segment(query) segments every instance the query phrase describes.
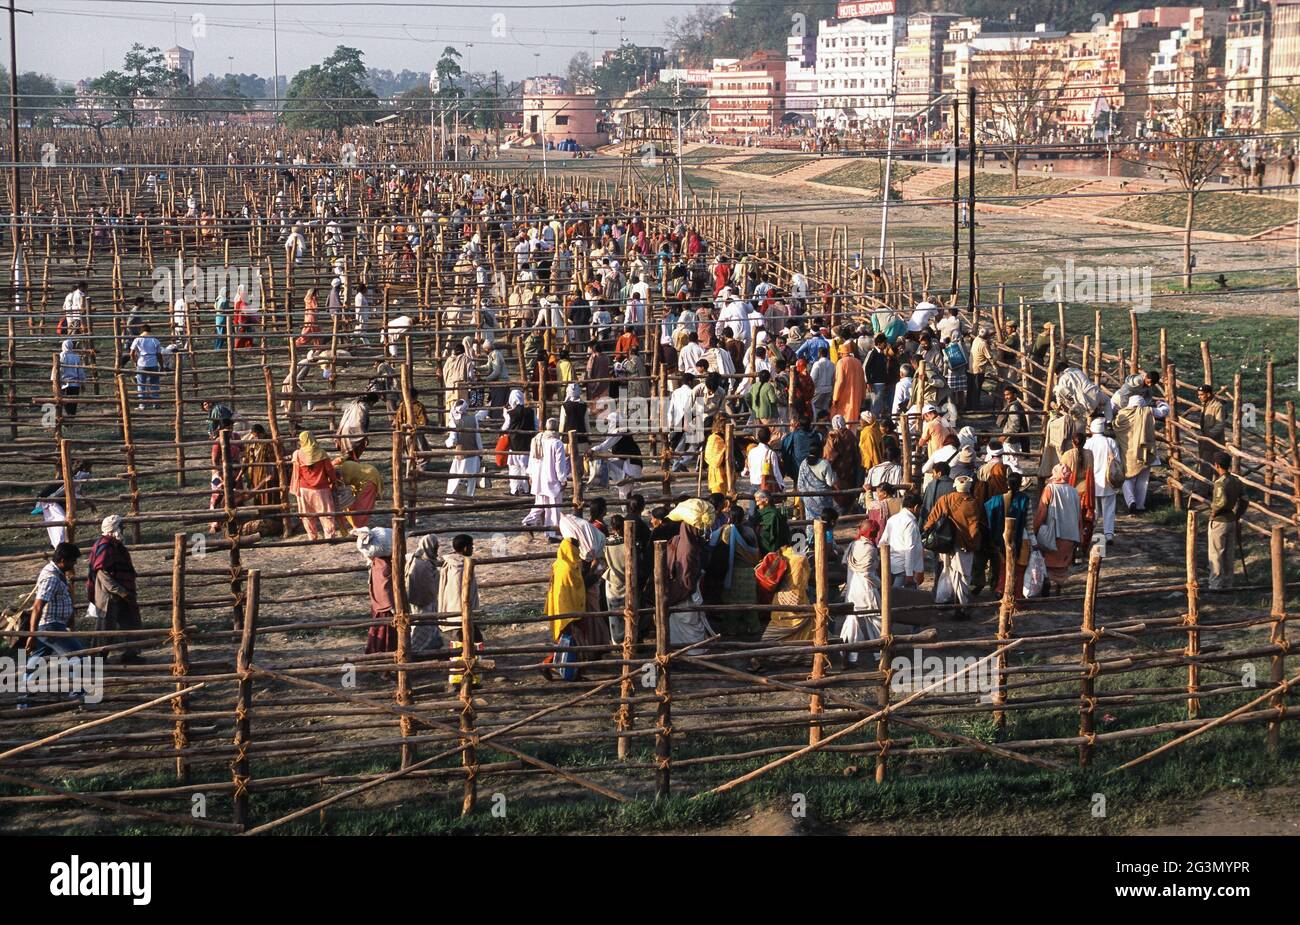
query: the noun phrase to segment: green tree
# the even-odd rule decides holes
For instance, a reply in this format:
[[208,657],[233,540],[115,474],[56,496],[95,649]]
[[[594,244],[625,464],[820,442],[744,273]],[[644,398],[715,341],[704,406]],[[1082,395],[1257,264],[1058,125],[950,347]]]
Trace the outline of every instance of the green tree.
[[[52,77],[32,71],[20,73],[17,82],[19,117],[20,124],[27,123],[47,126],[51,124],[54,115],[62,104],[63,98],[60,89]],[[0,66],[0,92],[7,94],[9,87],[9,73],[6,67]],[[3,106],[4,112],[3,117],[7,123],[9,116],[9,108],[7,98]]]
[[340,137],[346,127],[370,121],[379,115],[378,97],[368,85],[362,52],[357,49],[340,45],[322,63],[296,73],[288,89],[281,119],[290,128],[331,129]]
[[135,42],[125,56],[122,69],[110,71],[90,81],[90,89],[105,106],[116,113],[116,124],[124,124],[132,133],[138,121],[145,101],[159,99],[186,81],[185,75],[166,67],[162,52],[156,47],[147,47]]

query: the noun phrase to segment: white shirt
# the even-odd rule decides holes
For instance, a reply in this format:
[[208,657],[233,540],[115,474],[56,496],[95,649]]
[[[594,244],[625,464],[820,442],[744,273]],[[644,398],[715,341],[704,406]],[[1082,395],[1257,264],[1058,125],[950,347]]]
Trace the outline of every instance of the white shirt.
[[768,445],[759,443],[751,447],[747,454],[744,473],[749,479],[752,486],[756,488],[762,485],[765,465],[770,467],[770,473],[779,485],[783,484],[784,478],[780,468],[780,462],[779,455]]
[[695,363],[704,356],[705,350],[696,342],[688,342],[681,350],[678,357],[678,365],[681,372],[695,373]]
[[835,367],[827,357],[820,357],[809,372],[814,383],[815,393],[820,394],[833,392],[834,385]]
[[917,332],[927,327],[931,319],[939,310],[936,304],[926,301],[917,303],[907,325],[908,331]]
[[1117,491],[1109,483],[1108,474],[1111,457],[1119,458],[1120,454],[1118,446],[1115,440],[1102,434],[1094,434],[1084,443],[1084,448],[1093,454],[1093,468],[1096,496],[1101,497],[1114,495]]
[[905,507],[887,520],[879,542],[881,546],[888,545],[890,550],[890,566],[891,574],[915,575],[924,571],[924,561],[919,526],[915,515]]
[[669,426],[673,431],[684,430],[694,400],[694,389],[686,384],[682,384],[672,391],[670,398],[669,413]]
[[161,350],[161,345],[157,338],[150,336],[139,336],[134,339],[130,346],[130,353],[137,356],[137,369],[160,367],[159,354]]

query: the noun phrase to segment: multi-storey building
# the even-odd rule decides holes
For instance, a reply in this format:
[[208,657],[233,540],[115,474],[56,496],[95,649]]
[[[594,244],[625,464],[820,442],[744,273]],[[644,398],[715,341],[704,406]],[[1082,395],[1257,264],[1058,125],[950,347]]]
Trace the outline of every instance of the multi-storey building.
[[[818,91],[817,122],[819,126],[843,129],[857,129],[889,119],[895,78],[895,60],[898,49],[906,40],[906,17],[892,13],[893,3],[840,3],[838,19],[820,21],[817,35],[816,58]],[[886,8],[892,12],[861,18],[851,18],[855,13]]]
[[943,69],[943,53],[950,27],[961,18],[957,14],[940,12],[919,12],[908,17],[906,23],[906,41],[899,50],[897,58],[897,115],[900,120],[914,120],[917,130],[929,134],[943,119],[941,102]]
[[708,92],[709,131],[717,133],[769,133],[778,125],[785,108],[785,87],[786,55],[778,51],[760,51],[738,62],[720,65],[716,62],[710,77]]
[[1226,30],[1224,65],[1224,117],[1228,127],[1247,128],[1263,125],[1267,117],[1269,62],[1271,31],[1271,7],[1260,0],[1238,0],[1237,8],[1229,14]]
[[818,90],[816,62],[816,37],[807,35],[793,35],[788,37],[785,76],[785,109],[792,117],[805,124],[812,124],[816,117]]

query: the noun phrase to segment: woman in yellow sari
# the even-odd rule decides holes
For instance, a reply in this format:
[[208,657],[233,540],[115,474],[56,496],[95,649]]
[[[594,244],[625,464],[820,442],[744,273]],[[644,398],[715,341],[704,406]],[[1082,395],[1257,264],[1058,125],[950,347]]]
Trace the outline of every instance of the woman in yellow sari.
[[[800,554],[791,546],[784,546],[780,553],[786,559],[787,570],[773,597],[773,604],[796,605],[805,605],[809,603],[808,589],[811,572],[811,562],[809,557]],[[768,625],[762,636],[763,641],[795,641],[812,639],[814,630],[813,614],[808,612],[773,611]]]
[[727,464],[726,441],[726,420],[721,414],[713,419],[712,431],[705,444],[704,459],[708,467],[708,486],[710,494],[725,494],[727,490],[726,468]]
[[[588,584],[595,581],[594,562],[603,558],[604,536],[589,523],[573,515],[565,514],[561,521],[562,540],[557,550],[545,604],[545,615],[551,617],[552,638],[559,650],[545,658],[543,672],[551,680],[557,671],[560,678],[567,681],[577,680],[579,676],[578,663],[598,659],[603,653],[585,648],[610,644],[608,620],[585,615],[589,613]],[[580,652],[563,651],[572,647],[582,648]]]

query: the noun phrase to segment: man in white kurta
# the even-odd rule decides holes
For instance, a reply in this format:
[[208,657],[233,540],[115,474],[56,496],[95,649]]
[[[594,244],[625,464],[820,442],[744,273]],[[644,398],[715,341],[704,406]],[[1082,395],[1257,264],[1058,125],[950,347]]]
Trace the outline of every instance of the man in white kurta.
[[[448,480],[447,496],[455,496],[463,483],[466,489],[466,497],[475,497],[478,475],[482,469],[482,439],[480,429],[487,414],[486,409],[472,414],[468,409],[468,403],[463,399],[455,402],[450,409],[450,430],[445,445],[458,451],[450,466],[450,472],[453,477]],[[462,479],[455,476],[467,476]]]
[[533,438],[530,445],[528,468],[530,487],[536,503],[522,522],[529,527],[545,525],[549,537],[557,537],[561,511],[559,507],[564,486],[571,473],[571,465],[564,442],[558,434],[558,420],[553,417],[546,419],[544,430]]
[[1105,435],[1105,422],[1100,418],[1094,418],[1090,425],[1091,435],[1084,445],[1085,450],[1090,451],[1093,458],[1095,493],[1100,523],[1107,543],[1112,542],[1115,526],[1116,488],[1110,484],[1108,477],[1111,458],[1115,458],[1122,469],[1123,462],[1118,445],[1114,439]]

